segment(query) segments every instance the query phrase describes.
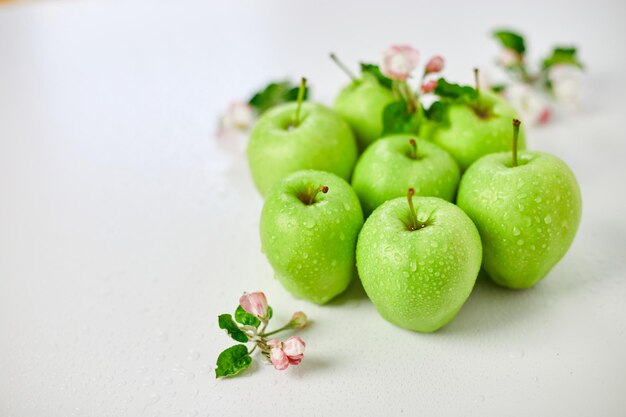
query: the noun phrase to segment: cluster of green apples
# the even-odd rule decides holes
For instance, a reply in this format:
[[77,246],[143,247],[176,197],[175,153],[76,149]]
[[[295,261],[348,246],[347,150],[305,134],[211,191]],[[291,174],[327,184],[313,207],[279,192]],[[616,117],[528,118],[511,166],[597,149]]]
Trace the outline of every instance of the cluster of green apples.
[[252,131],[247,153],[253,180],[265,200],[260,222],[262,248],[282,285],[296,296],[322,305],[344,291],[356,274],[379,313],[387,320],[399,326],[421,332],[433,332],[453,319],[471,292],[481,267],[498,284],[512,289],[530,288],[545,276],[565,254],[574,239],[581,215],[581,198],[577,180],[564,162],[548,153],[524,150],[525,140],[514,110],[499,95],[438,80],[435,92],[441,99],[428,109],[416,108],[417,123],[393,123],[401,129],[390,132],[385,121],[395,103],[394,92],[368,67],[359,79],[355,79],[338,94],[333,108],[301,100],[278,105],[263,114]]

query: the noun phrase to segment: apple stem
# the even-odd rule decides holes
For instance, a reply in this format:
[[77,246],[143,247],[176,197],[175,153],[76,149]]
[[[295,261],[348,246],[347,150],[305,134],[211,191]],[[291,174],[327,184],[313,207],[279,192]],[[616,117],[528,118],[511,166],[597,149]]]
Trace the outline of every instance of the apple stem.
[[413,138],[409,140],[410,150],[410,158],[414,159],[418,159],[417,156],[417,144],[415,140]]
[[316,192],[312,193],[308,203],[308,205],[312,205],[314,203],[317,196],[319,192],[321,192],[325,194],[327,193],[329,189],[328,186],[320,186],[314,191]]
[[357,78],[348,68],[335,54],[331,52],[329,55],[330,57],[335,63],[352,81],[356,81],[358,79]]
[[302,103],[304,99],[304,95],[306,90],[306,82],[307,82],[306,78],[302,77],[300,86],[298,92],[297,100],[297,104],[294,116],[292,125],[295,127],[299,126],[300,120],[300,111]]
[[518,166],[517,151],[518,142],[519,130],[521,122],[521,121],[517,119],[513,119],[513,135],[512,156],[512,166],[514,167]]
[[479,70],[478,68],[474,68],[473,71],[474,71],[474,75],[475,89],[478,95],[480,95],[480,89],[479,74]]
[[413,188],[409,188],[407,197],[408,199],[409,208],[410,212],[410,230],[414,231],[420,228],[417,219],[412,199],[413,195],[414,197],[415,192]]

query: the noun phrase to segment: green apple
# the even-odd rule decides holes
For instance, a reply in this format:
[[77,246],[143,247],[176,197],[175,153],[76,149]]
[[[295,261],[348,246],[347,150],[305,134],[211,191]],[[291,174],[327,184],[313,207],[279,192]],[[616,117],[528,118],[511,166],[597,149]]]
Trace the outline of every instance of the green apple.
[[287,290],[296,296],[320,304],[325,303],[345,290],[354,276],[355,268],[355,247],[358,234],[363,224],[363,216],[358,198],[348,183],[336,175],[320,171],[307,170],[294,173],[288,176],[273,187],[264,204],[260,222],[260,232],[262,248],[275,272],[275,276]]
[[457,203],[473,220],[481,235],[483,246],[483,267],[495,282],[508,288],[519,289],[531,287],[546,276],[567,251],[575,236],[581,217],[581,194],[575,177],[566,164],[557,157],[539,151],[521,151],[518,156],[514,145],[513,158],[509,152],[485,156],[472,165],[463,176],[459,188]]
[[357,162],[352,179],[352,185],[360,200],[366,216],[385,201],[405,195],[408,188],[414,188],[416,195],[439,197],[449,201],[453,201],[460,177],[458,165],[452,157],[446,152],[430,142],[416,138],[410,135],[403,134],[386,137],[379,140],[366,149]]
[[[274,184],[292,172],[307,169],[313,169],[331,172],[349,181],[357,156],[357,148],[354,136],[348,124],[337,114],[330,109],[322,105],[308,102],[302,103],[300,97],[297,103],[293,102],[280,105],[264,113],[257,122],[251,133],[247,151],[247,155],[252,177],[260,193],[265,196]],[[304,86],[299,90],[304,92]]]
[[434,197],[413,197],[413,190],[409,190],[408,201],[402,197],[385,202],[374,211],[365,223],[359,236],[356,253],[358,273],[367,294],[383,318],[401,327],[422,332],[432,332],[442,327],[455,316],[470,294],[480,269],[482,252],[480,237],[473,223],[462,210],[447,201]]
[[368,73],[364,73],[360,79],[356,79],[341,90],[335,100],[334,106],[334,110],[346,120],[356,135],[360,151],[364,149],[370,144],[381,137],[383,130],[383,112],[386,106],[395,101],[394,97],[391,91],[380,84],[374,76]]
[[[446,122],[442,123],[425,123],[420,133],[422,137],[428,139],[450,153],[458,163],[462,171],[466,170],[472,163],[484,155],[510,150],[511,119],[518,117],[516,111],[501,97],[490,92],[481,92],[476,106],[465,103],[451,103],[447,108]],[[520,149],[526,148],[523,129],[520,136]]]

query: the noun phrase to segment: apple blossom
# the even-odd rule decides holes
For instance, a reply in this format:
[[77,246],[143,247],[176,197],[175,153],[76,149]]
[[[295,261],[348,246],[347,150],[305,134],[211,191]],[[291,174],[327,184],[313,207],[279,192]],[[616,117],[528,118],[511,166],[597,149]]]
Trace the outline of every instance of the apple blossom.
[[503,48],[500,52],[498,57],[498,61],[502,66],[507,67],[512,66],[521,62],[521,58],[520,54],[513,50],[509,48]]
[[383,74],[389,78],[396,80],[403,81],[407,80],[412,72],[418,64],[419,60],[419,52],[413,48],[407,45],[394,45],[385,51],[380,69]]
[[[285,343],[269,336],[286,330],[303,328],[307,323],[307,317],[303,312],[299,311],[293,314],[291,320],[280,328],[270,331],[265,331],[272,316],[272,311],[263,292],[243,293],[240,299],[240,304],[235,312],[234,317],[229,314],[223,314],[218,317],[219,327],[225,330],[229,336],[240,343],[229,348],[220,353],[217,360],[215,372],[216,378],[236,375],[250,366],[252,359],[251,355],[258,347],[262,356],[278,370],[285,370],[291,365],[297,365],[302,361],[304,354],[305,342],[297,336],[289,337]],[[247,342],[254,343],[252,349],[248,350],[245,344]]]
[[422,84],[421,89],[424,94],[432,93],[435,89],[437,85],[437,80],[430,80]]
[[301,338],[296,336],[292,336],[285,342],[283,349],[289,358],[290,364],[295,365],[299,364],[304,356],[304,352],[306,344]]
[[582,70],[574,65],[564,64],[560,64],[549,67],[548,74],[548,78],[551,84],[552,90],[557,100],[569,107],[575,108],[579,103],[582,80]]
[[441,55],[437,55],[433,57],[427,62],[427,63],[425,67],[425,72],[426,74],[438,72],[442,71],[442,70],[444,66],[444,59]]
[[236,101],[231,103],[221,118],[219,123],[218,134],[219,138],[226,138],[238,132],[248,132],[252,127],[257,119],[256,114],[251,105],[245,102]]
[[245,293],[241,296],[239,301],[242,308],[247,312],[259,318],[266,318],[268,306],[266,297],[263,292],[254,292],[252,293]]
[[283,370],[287,369],[290,363],[289,359],[286,353],[280,348],[272,348],[270,352],[270,359],[273,365],[276,370]]
[[519,113],[522,119],[530,124],[541,124],[545,123],[549,120],[551,112],[548,101],[543,95],[528,84],[520,83],[508,85],[504,91],[504,96]]

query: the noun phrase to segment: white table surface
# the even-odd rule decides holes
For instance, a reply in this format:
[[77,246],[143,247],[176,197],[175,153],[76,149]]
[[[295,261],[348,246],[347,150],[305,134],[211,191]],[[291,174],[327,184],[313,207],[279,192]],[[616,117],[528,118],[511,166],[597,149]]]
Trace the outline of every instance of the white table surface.
[[[624,7],[622,1],[542,1],[376,2],[368,6],[358,1],[273,2],[143,1],[31,1],[0,6],[0,417],[71,416],[387,416],[404,415],[549,416],[619,416],[626,410],[626,284],[625,109]],[[457,318],[437,334],[423,335],[398,329],[380,318],[357,282],[328,306],[319,307],[294,299],[279,286],[261,252],[257,227],[262,202],[252,185],[243,156],[215,144],[216,117],[231,99],[242,98],[274,77],[308,75],[317,99],[328,104],[345,78],[325,56],[333,49],[348,62],[375,60],[390,42],[411,42],[427,56],[438,51],[448,57],[448,77],[470,82],[472,66],[488,62],[498,49],[487,35],[497,25],[512,25],[527,32],[534,58],[556,42],[576,42],[588,67],[587,98],[580,113],[529,132],[529,146],[553,152],[569,163],[580,181],[584,202],[583,220],[571,250],[543,282],[529,291],[511,292],[481,280]],[[304,363],[283,373],[258,363],[241,378],[216,381],[212,373],[216,357],[231,342],[215,323],[218,314],[232,311],[242,291],[264,290],[280,321],[302,308],[314,321],[301,335],[308,343]]]

